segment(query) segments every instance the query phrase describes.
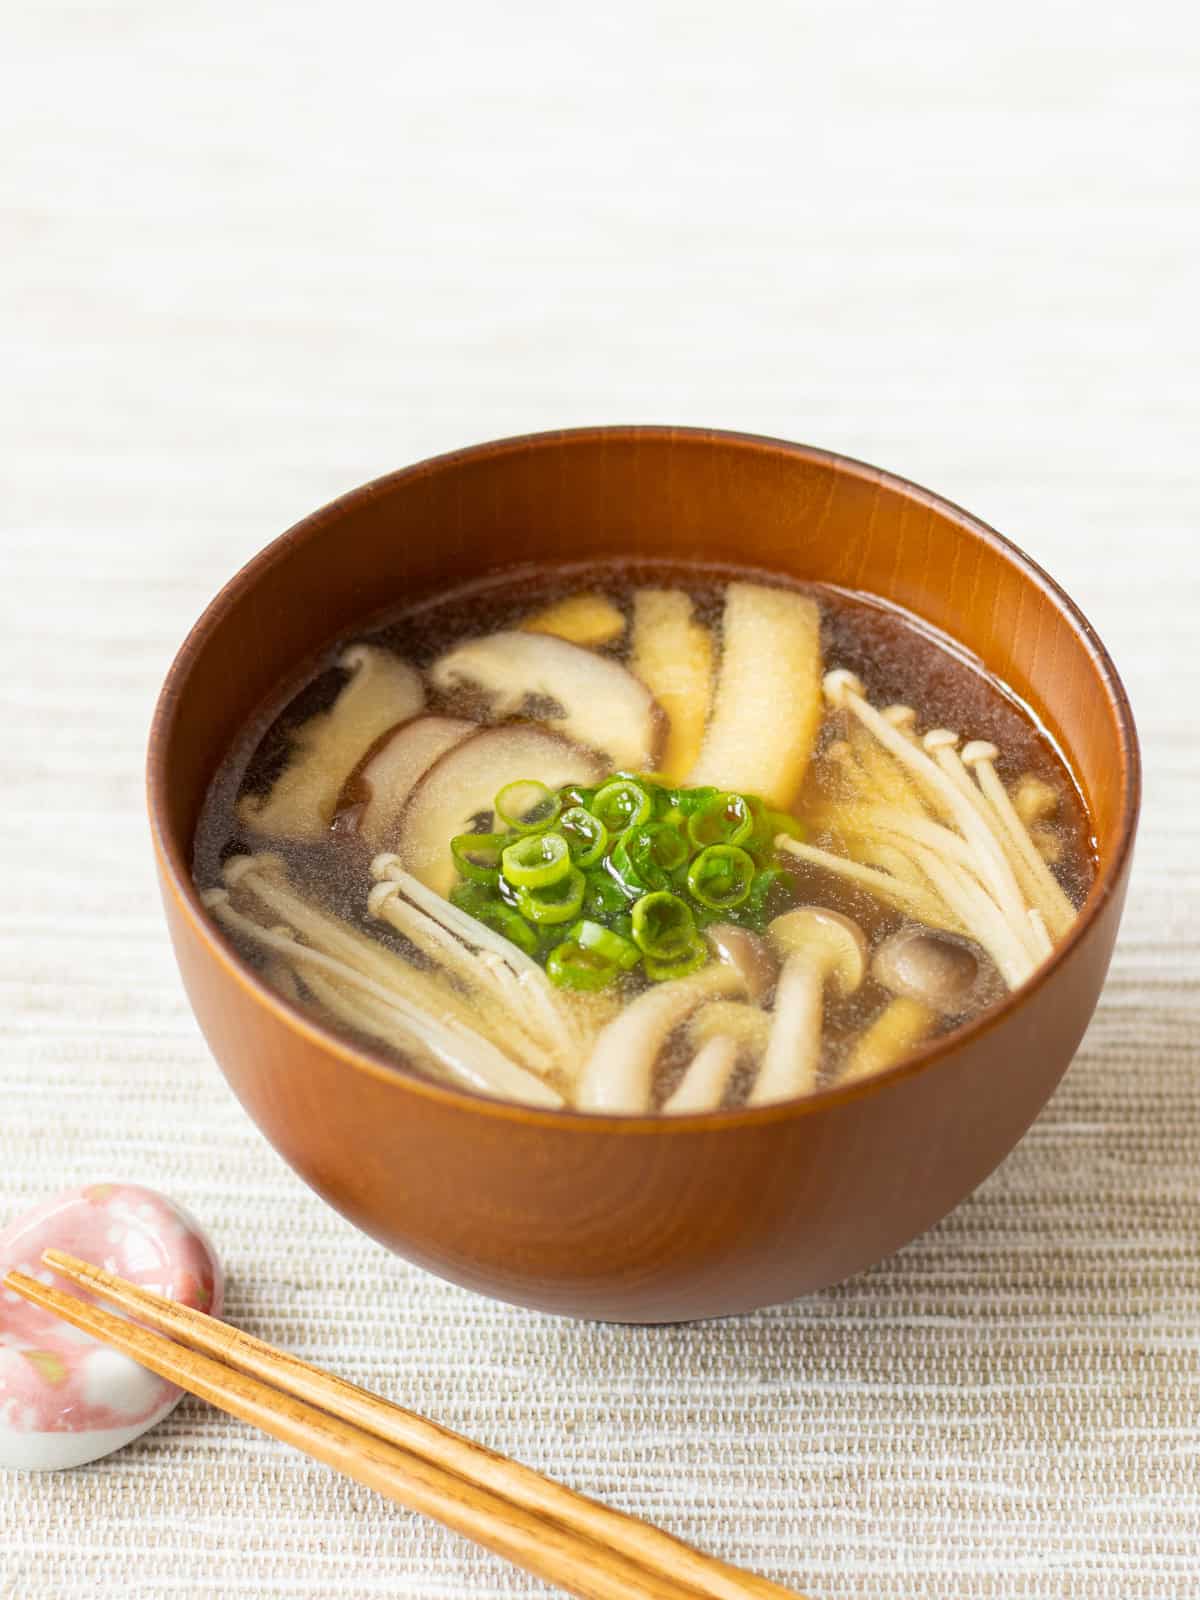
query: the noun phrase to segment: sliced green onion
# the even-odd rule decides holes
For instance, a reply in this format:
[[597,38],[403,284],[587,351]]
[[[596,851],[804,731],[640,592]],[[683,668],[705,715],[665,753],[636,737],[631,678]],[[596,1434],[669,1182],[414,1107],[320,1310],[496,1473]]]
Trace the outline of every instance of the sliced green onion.
[[743,917],[750,919],[760,931],[772,919],[795,904],[799,895],[797,879],[790,871],[770,866],[755,876],[748,897],[739,910]]
[[806,835],[806,830],[802,822],[792,814],[778,811],[767,810],[764,815],[764,823],[771,842],[781,833],[796,838],[803,839]]
[[632,930],[634,940],[643,953],[658,960],[669,961],[680,958],[687,952],[695,938],[695,924],[691,910],[678,895],[660,891],[644,895],[635,903],[632,913]]
[[673,871],[686,863],[689,853],[688,844],[676,828],[665,822],[636,825],[625,830],[614,845],[611,856],[611,870],[630,888],[644,891],[666,888]]
[[611,961],[622,970],[631,970],[641,958],[641,952],[631,940],[597,922],[585,919],[576,923],[570,931],[570,935],[582,949],[590,951]]
[[516,888],[543,888],[557,883],[572,871],[567,840],[558,832],[526,835],[506,847],[501,854],[503,876]]
[[689,835],[695,845],[701,848],[714,844],[742,845],[754,831],[754,816],[749,802],[744,795],[730,792],[719,792],[690,815],[688,826]]
[[740,847],[724,844],[707,846],[693,860],[687,874],[688,888],[697,901],[708,908],[723,911],[740,905],[749,896],[755,875],[755,863],[750,854]]
[[564,808],[579,806],[588,809],[596,792],[595,788],[577,784],[568,784],[558,791],[560,802]]
[[592,950],[583,947],[575,940],[569,938],[551,950],[546,961],[546,972],[551,981],[559,987],[581,991],[595,991],[605,988],[619,976],[619,970],[616,964]]
[[482,923],[508,939],[527,955],[534,956],[538,946],[537,935],[526,920],[513,908],[489,893],[481,884],[469,882],[455,887],[450,897],[452,903]]
[[604,823],[581,805],[572,805],[562,813],[558,820],[559,829],[566,839],[573,863],[582,868],[590,867],[601,859],[608,845],[608,831]]
[[647,977],[654,982],[662,982],[687,976],[704,966],[709,959],[709,951],[704,941],[696,937],[681,956],[673,960],[662,960],[647,954],[644,959],[644,969]]
[[613,834],[630,826],[648,821],[653,811],[653,798],[644,785],[632,779],[619,778],[602,786],[593,797],[589,809]]
[[561,805],[559,797],[542,782],[535,780],[516,780],[500,790],[494,801],[494,808],[497,815],[506,825],[522,833],[535,832],[548,826],[558,816]]
[[517,889],[517,908],[527,920],[536,924],[554,924],[571,921],[577,918],[582,907],[586,885],[584,874],[568,863],[566,875],[551,884],[535,887],[524,886]]
[[631,840],[635,859],[658,868],[669,873],[687,862],[690,852],[687,841],[677,828],[667,821],[642,825],[628,832],[637,836]]
[[462,878],[471,882],[495,886],[499,876],[501,851],[510,836],[501,834],[462,834],[451,840],[451,850],[455,863]]
[[669,807],[678,811],[682,816],[690,816],[719,794],[718,790],[711,786],[697,786],[692,788],[682,787],[665,791]]
[[588,917],[599,920],[611,920],[628,909],[631,898],[635,898],[640,891],[636,890],[626,891],[610,874],[604,867],[595,868],[588,874],[585,900],[583,910]]

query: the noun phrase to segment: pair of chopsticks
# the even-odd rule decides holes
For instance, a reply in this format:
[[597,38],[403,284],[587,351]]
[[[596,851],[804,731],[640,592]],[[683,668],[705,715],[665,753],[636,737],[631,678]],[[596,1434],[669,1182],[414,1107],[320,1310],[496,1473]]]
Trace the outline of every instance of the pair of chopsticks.
[[4,1286],[133,1359],[145,1368],[403,1505],[433,1518],[582,1600],[798,1600],[795,1592],[703,1554],[652,1525],[591,1500],[522,1465],[221,1322],[56,1250],[46,1250],[42,1261],[62,1277],[149,1325],[142,1328],[17,1271],[8,1272]]

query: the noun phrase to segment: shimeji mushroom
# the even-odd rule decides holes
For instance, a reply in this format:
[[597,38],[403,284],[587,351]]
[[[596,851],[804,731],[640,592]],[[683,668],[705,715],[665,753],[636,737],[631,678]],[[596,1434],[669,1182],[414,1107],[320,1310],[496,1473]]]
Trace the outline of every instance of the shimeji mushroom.
[[960,1015],[968,1006],[979,977],[979,963],[968,948],[923,929],[904,928],[878,946],[872,959],[872,975],[893,996],[851,1049],[838,1081],[856,1081],[886,1069],[911,1051],[931,1033],[940,1017]]
[[520,715],[531,700],[547,701],[561,710],[545,717],[568,739],[590,750],[604,752],[614,766],[631,771],[652,768],[666,732],[664,715],[647,687],[613,657],[598,654],[548,634],[505,630],[457,644],[435,662],[430,671],[431,682],[443,692],[472,687],[486,700],[492,718]]
[[727,1036],[715,1035],[704,1043],[688,1065],[679,1083],[664,1103],[662,1109],[667,1114],[684,1114],[712,1109],[719,1106],[738,1063],[739,1047],[737,1041]]
[[742,979],[748,999],[755,1005],[765,1002],[777,978],[778,964],[768,944],[757,934],[729,923],[714,923],[705,928],[705,938],[714,957],[737,970]]
[[336,665],[350,676],[330,707],[307,720],[292,736],[288,763],[265,795],[247,794],[237,804],[239,820],[257,835],[315,841],[325,835],[333,818],[337,799],[347,777],[373,743],[392,726],[418,715],[425,701],[420,675],[408,664],[387,651],[367,645],[355,645],[341,653]]
[[758,1004],[732,1000],[716,1000],[705,1003],[693,1013],[687,1024],[687,1039],[695,1053],[675,1088],[663,1105],[664,1112],[672,1114],[712,1109],[720,1105],[739,1062],[748,1062],[756,1068],[766,1050],[771,1028],[771,1016]]
[[860,928],[848,918],[825,908],[810,906],[790,911],[774,919],[767,930],[772,944],[784,961],[776,989],[771,1033],[763,1061],[748,1098],[753,1105],[772,1102],[808,1093],[815,1087],[821,1066],[824,1000],[827,989],[840,997],[851,994],[861,985],[866,969],[866,942]]
[[667,1036],[705,1001],[742,992],[743,982],[736,969],[714,962],[694,974],[659,983],[632,1000],[620,1014],[601,1031],[580,1075],[576,1103],[580,1109],[608,1113],[638,1113],[650,1110],[653,1070]]
[[266,927],[233,909],[228,890],[213,890],[204,896],[206,906],[223,926],[246,941],[285,959],[302,975],[319,999],[344,1021],[363,1032],[416,1052],[435,1063],[450,1080],[493,1097],[510,1098],[537,1105],[562,1105],[562,1097],[545,1081],[517,1064],[482,1035],[455,1020],[436,1017],[356,969],[305,944],[287,925]]

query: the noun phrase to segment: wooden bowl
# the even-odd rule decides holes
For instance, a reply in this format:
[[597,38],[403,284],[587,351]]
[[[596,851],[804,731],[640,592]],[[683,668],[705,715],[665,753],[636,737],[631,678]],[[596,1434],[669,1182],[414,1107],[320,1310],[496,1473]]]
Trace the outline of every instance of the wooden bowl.
[[[268,1139],[314,1190],[365,1231],[419,1265],[477,1291],[553,1312],[628,1321],[668,1321],[738,1312],[819,1289],[874,1263],[939,1220],[1009,1153],[1061,1079],[1091,1016],[1109,964],[1127,883],[1141,787],[1136,735],[1126,695],[1106,651],[1074,604],[1036,565],[988,527],[924,489],[852,460],[800,445],[721,432],[625,427],[547,434],[491,443],[422,463],[362,487],[301,522],[244,567],[202,615],[171,669],[153,722],[148,801],[170,932],[193,1009],[230,1084]],[[332,1034],[268,989],[232,952],[203,911],[189,873],[192,835],[207,784],[238,727],[299,661],[386,604],[498,567],[504,556],[545,561],[629,556],[732,561],[881,594],[959,638],[1034,708],[1068,756],[1089,804],[1101,862],[1096,882],[1072,933],[1021,991],[875,1080],[764,1108],[661,1119],[537,1111],[438,1086]]]

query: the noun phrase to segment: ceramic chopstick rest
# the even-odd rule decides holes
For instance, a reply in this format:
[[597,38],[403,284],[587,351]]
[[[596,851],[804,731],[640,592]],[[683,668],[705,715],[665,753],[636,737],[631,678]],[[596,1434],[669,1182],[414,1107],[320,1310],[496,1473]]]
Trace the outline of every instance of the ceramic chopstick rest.
[[[6,1289],[0,1289],[0,1468],[51,1470],[80,1466],[124,1447],[165,1417],[179,1401],[182,1391]],[[67,1191],[35,1207],[0,1232],[0,1279],[13,1268],[75,1294],[78,1290],[42,1265],[41,1254],[56,1247],[184,1304],[219,1316],[224,1282],[220,1264],[206,1235],[184,1210],[157,1192],[134,1185],[103,1183]]]

